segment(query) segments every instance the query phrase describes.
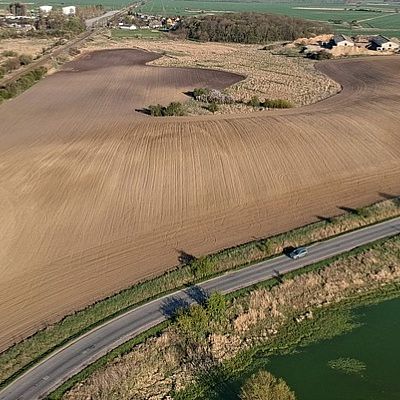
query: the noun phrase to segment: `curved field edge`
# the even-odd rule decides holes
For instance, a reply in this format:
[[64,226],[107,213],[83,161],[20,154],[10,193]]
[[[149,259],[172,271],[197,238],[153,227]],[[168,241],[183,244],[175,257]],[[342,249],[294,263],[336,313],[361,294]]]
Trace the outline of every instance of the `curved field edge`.
[[[350,311],[355,308],[399,297],[400,293],[400,283],[395,281],[378,288],[373,288],[364,292],[357,292],[335,303],[319,308],[311,308],[314,317],[299,326],[295,320],[281,326],[271,345],[257,345],[245,350],[240,350],[236,356],[223,362],[215,371],[206,369],[197,378],[196,383],[190,385],[182,391],[174,393],[174,398],[181,400],[196,399],[196,394],[204,392],[204,386],[211,385],[214,379],[226,373],[226,378],[231,378],[240,372],[251,360],[251,359],[259,350],[269,355],[287,353],[320,340],[328,339],[351,330],[355,326]],[[245,299],[253,292],[262,289],[268,290],[294,278],[312,272],[318,272],[330,267],[333,263],[342,261],[365,254],[371,250],[378,249],[386,243],[399,242],[400,235],[387,239],[382,239],[357,248],[350,251],[286,274],[279,278],[273,278],[223,296],[228,300]],[[64,395],[76,385],[82,382],[114,360],[128,354],[134,347],[152,337],[159,337],[173,321],[166,321],[162,323],[120,346],[75,375],[46,397],[49,400],[55,400],[62,399]]]
[[33,366],[58,349],[92,329],[127,311],[144,303],[172,292],[183,287],[199,282],[231,270],[237,269],[269,258],[282,253],[285,247],[309,244],[323,240],[395,217],[400,216],[400,201],[398,197],[380,202],[368,207],[353,210],[346,214],[330,218],[278,235],[249,242],[197,259],[184,258],[191,255],[182,254],[183,259],[187,264],[181,266],[156,278],[133,286],[64,318],[59,322],[37,333],[0,354],[0,373],[1,379],[0,388],[5,386]]

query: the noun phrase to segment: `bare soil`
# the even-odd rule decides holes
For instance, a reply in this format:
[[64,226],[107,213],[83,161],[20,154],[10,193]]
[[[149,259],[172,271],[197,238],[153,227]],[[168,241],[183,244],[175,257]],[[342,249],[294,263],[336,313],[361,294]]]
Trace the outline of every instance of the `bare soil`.
[[240,77],[222,72],[179,68],[144,66],[148,52],[124,50],[97,53],[65,66],[64,70],[48,77],[20,96],[0,106],[0,304],[0,350],[68,313],[134,283],[160,273],[177,264],[180,249],[197,256],[258,237],[281,232],[341,211],[340,207],[357,207],[400,192],[400,114],[400,57],[392,57],[338,61],[319,64],[319,69],[340,83],[344,89],[340,94],[313,105],[291,110],[257,112],[250,115],[167,118],[152,118],[134,111],[145,105],[183,99],[184,91],[208,84],[223,87],[237,81]]

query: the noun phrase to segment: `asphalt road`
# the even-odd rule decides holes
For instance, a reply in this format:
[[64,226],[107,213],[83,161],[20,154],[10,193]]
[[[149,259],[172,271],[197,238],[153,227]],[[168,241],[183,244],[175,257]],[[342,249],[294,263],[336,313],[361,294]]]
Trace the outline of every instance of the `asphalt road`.
[[289,272],[379,239],[392,236],[400,233],[400,217],[392,220],[346,234],[337,237],[308,247],[309,253],[307,257],[294,261],[283,255],[218,277],[204,282],[198,285],[163,297],[136,308],[112,320],[82,336],[67,346],[57,351],[31,369],[0,392],[0,400],[31,400],[43,398],[69,378],[100,357],[119,345],[163,321],[178,307],[192,303],[203,297],[205,293],[216,291],[227,293],[243,288],[277,275]]

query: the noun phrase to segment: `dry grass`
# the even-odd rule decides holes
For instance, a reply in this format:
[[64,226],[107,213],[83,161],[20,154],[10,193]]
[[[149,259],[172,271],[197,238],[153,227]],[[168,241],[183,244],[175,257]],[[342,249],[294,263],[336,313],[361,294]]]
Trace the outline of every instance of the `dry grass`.
[[[378,290],[387,284],[400,281],[400,238],[398,237],[375,246],[358,254],[341,258],[320,271],[312,272],[294,277],[271,289],[256,290],[244,297],[238,298],[231,303],[228,310],[229,320],[225,328],[225,333],[214,333],[194,348],[182,349],[183,339],[176,326],[172,325],[160,338],[154,338],[137,347],[128,355],[116,360],[65,395],[65,400],[92,399],[160,399],[166,399],[173,388],[178,389],[188,385],[204,366],[211,366],[235,356],[240,350],[261,344],[268,344],[286,322],[295,318],[299,324],[306,319],[313,318],[313,309],[326,306],[361,294]],[[193,363],[194,358],[200,362]]]
[[[257,96],[261,99],[270,98],[274,99],[283,98],[298,106],[314,103],[337,93],[340,89],[340,85],[315,69],[313,61],[303,58],[288,57],[281,55],[275,55],[270,51],[262,50],[262,46],[258,45],[227,44],[215,43],[198,43],[189,41],[164,39],[160,40],[106,40],[99,36],[96,41],[89,44],[87,50],[102,48],[125,47],[135,47],[164,54],[163,57],[152,62],[151,65],[175,67],[207,68],[232,72],[246,76],[245,80],[229,87],[226,91],[239,101],[248,101],[253,96]],[[255,109],[240,105],[225,105],[221,107],[219,113],[251,112]],[[194,114],[207,113],[202,108],[196,107],[190,108]]]
[[29,55],[33,58],[41,55],[44,48],[48,48],[54,44],[58,39],[56,38],[19,38],[15,39],[4,39],[0,40],[0,63],[5,59],[1,54],[5,51],[14,51],[19,54],[25,54]]

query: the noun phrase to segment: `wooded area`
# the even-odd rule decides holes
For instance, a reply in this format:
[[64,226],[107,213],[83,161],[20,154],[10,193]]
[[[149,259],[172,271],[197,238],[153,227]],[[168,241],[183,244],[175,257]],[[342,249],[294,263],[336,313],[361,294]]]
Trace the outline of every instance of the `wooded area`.
[[284,16],[270,14],[248,13],[210,15],[199,17],[192,17],[185,19],[175,33],[188,39],[204,41],[245,43],[263,43],[286,40],[294,40],[300,37],[308,37],[315,34],[329,33],[330,29],[328,25],[322,23]]

